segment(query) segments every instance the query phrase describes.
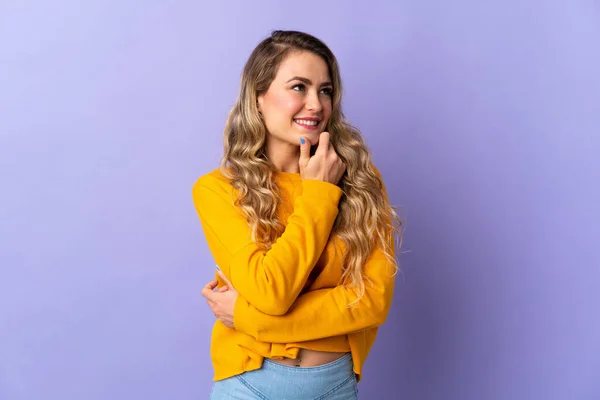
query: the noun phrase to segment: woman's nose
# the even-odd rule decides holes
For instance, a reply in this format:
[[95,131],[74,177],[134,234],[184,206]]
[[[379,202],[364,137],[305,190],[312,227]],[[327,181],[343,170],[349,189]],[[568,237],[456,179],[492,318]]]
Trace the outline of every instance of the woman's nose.
[[322,104],[318,94],[316,93],[311,93],[307,96],[306,101],[306,106],[307,110],[309,110],[319,112],[322,110]]

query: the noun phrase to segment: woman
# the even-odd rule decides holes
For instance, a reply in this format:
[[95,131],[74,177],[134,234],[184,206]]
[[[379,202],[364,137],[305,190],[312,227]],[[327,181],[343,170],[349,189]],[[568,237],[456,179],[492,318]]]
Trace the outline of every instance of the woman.
[[215,375],[211,399],[355,399],[363,364],[390,307],[397,267],[394,254],[394,234],[399,224],[361,134],[347,123],[341,111],[341,81],[337,61],[328,47],[315,37],[301,32],[276,31],[255,48],[244,68],[239,96],[228,118],[224,136],[225,153],[220,168],[201,177],[193,187],[193,198],[210,249],[217,263],[217,278],[202,290],[217,319],[212,332],[211,354]]

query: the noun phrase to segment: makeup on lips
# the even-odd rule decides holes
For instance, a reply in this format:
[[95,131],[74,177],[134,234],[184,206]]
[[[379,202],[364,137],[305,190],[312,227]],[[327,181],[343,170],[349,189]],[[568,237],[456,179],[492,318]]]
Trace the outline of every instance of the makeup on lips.
[[310,130],[317,130],[319,126],[320,120],[317,118],[311,118],[308,117],[304,118],[298,118],[294,119],[295,124],[296,124],[305,129]]

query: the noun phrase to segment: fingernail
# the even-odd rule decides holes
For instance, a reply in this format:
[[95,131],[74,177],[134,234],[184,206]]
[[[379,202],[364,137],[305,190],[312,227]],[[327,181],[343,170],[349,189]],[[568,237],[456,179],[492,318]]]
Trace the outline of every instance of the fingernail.
[[217,265],[216,264],[216,268],[219,272],[221,270],[219,266]]
[[304,138],[300,138],[300,140],[301,144],[305,144],[305,139]]

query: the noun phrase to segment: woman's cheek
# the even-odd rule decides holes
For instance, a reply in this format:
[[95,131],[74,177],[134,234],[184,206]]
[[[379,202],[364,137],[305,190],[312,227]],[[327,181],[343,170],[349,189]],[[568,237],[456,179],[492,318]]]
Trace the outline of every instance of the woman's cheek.
[[280,104],[281,108],[287,110],[287,111],[292,117],[296,115],[302,108],[302,101],[299,99],[292,96],[286,96],[281,99],[281,100]]

